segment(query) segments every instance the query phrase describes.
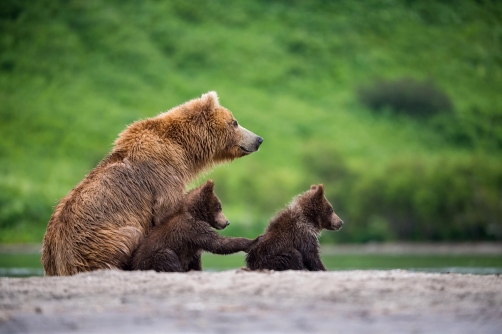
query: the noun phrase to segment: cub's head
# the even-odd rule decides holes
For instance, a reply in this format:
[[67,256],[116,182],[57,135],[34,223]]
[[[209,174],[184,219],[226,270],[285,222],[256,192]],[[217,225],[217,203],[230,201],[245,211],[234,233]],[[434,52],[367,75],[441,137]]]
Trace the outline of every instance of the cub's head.
[[332,206],[324,195],[324,187],[321,183],[320,185],[312,185],[311,188],[296,200],[295,204],[301,212],[301,214],[314,224],[315,228],[319,231],[323,229],[332,230],[336,231],[342,228],[343,222],[335,213]]
[[222,206],[220,201],[214,191],[214,183],[212,180],[208,180],[205,184],[191,191],[187,195],[187,210],[195,219],[206,222],[214,228],[220,230],[225,228],[230,224],[222,211]]
[[192,100],[166,113],[170,119],[167,129],[173,140],[180,142],[192,155],[195,160],[200,160],[200,162],[210,162],[217,163],[228,161],[248,155],[258,150],[263,140],[263,138],[242,127],[234,117],[230,111],[219,104],[218,96],[216,92],[209,92],[196,99]]

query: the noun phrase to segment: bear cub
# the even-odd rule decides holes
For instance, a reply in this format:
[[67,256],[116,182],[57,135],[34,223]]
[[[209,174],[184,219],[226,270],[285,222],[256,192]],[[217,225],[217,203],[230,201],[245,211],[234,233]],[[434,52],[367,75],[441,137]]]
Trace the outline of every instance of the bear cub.
[[131,266],[131,270],[154,270],[160,272],[186,272],[192,270],[202,271],[201,255],[203,251],[219,254],[229,254],[241,251],[247,251],[254,240],[238,237],[234,238],[220,236],[213,228],[221,230],[230,224],[222,211],[221,202],[214,192],[214,182],[210,180],[203,185],[189,192],[185,196],[183,204],[179,211],[169,219],[153,229],[143,240],[133,254]]
[[313,185],[308,191],[296,197],[288,207],[276,215],[271,221],[264,234],[258,237],[247,254],[246,260],[248,268],[252,270],[266,269],[279,271],[286,270],[298,270],[325,271],[326,269],[320,258],[318,237],[323,229],[338,231],[344,223],[334,212],[332,206],[324,195],[324,186],[321,184],[317,186]]

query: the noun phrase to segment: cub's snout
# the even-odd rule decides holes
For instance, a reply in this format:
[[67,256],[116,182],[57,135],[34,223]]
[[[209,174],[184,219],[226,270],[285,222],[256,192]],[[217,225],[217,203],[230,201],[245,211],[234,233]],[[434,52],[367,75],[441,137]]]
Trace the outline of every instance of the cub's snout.
[[340,219],[337,215],[333,213],[331,221],[331,229],[337,231],[341,229],[343,224],[344,224],[343,220]]
[[219,230],[225,229],[230,223],[226,217],[221,211],[217,216],[215,220],[215,224],[214,228],[218,229]]

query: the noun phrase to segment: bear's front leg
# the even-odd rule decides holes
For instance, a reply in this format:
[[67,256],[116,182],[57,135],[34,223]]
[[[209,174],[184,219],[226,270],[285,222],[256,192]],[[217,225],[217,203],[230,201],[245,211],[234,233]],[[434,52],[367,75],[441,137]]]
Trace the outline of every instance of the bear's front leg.
[[201,241],[200,247],[204,250],[216,254],[225,255],[235,253],[241,251],[249,251],[249,249],[253,244],[255,240],[250,239],[241,237],[223,237],[214,231],[211,230]]
[[306,268],[310,271],[327,271],[319,256],[312,256],[310,257],[304,258],[304,264]]
[[301,251],[304,265],[310,271],[325,271],[327,270],[321,260],[319,253],[318,245],[304,245],[304,247]]
[[194,256],[192,260],[189,264],[188,267],[188,271],[192,270],[195,271],[202,271],[202,264],[201,257],[201,253],[199,252]]

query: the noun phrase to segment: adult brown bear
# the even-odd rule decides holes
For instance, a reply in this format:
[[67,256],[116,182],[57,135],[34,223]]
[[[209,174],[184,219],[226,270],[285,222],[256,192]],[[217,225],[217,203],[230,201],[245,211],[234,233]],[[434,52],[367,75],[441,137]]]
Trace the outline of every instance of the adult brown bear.
[[48,224],[42,250],[42,261],[46,275],[71,275],[82,272],[106,268],[123,268],[129,263],[131,255],[144,235],[153,227],[165,220],[176,210],[182,199],[187,185],[199,174],[217,164],[247,155],[258,150],[264,139],[240,126],[230,111],[220,105],[216,92],[210,92],[197,99],[192,100],[150,119],[135,122],[120,134],[111,153],[74,188],[58,205]]

